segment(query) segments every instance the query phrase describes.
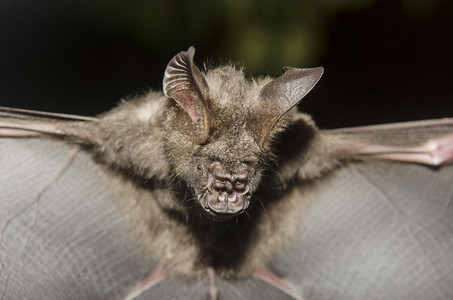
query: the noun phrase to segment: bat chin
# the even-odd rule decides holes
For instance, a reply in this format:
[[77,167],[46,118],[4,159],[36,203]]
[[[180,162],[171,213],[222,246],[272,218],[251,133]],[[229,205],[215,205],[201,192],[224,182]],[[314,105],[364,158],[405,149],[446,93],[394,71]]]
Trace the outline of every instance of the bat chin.
[[230,219],[243,213],[243,211],[238,212],[234,214],[219,213],[212,210],[208,208],[204,208],[204,210],[210,220],[215,221],[225,221],[230,220]]
[[229,193],[225,192],[217,192],[207,192],[199,196],[199,202],[205,211],[212,217],[217,220],[226,220],[238,215],[244,212],[248,207],[250,202],[248,194],[240,193],[234,191]]

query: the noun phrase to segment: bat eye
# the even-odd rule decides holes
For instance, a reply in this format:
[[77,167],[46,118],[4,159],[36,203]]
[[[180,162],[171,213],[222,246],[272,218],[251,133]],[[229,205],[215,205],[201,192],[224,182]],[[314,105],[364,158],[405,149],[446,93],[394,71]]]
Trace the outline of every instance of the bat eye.
[[202,167],[200,163],[198,163],[196,167],[198,171],[202,171]]

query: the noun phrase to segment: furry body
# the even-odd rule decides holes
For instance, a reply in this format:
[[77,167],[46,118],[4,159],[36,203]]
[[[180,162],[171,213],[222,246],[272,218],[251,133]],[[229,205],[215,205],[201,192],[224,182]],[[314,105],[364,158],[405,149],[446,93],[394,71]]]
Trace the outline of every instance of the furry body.
[[[279,122],[268,141],[262,146],[258,145],[260,134],[253,122],[259,122],[263,117],[261,112],[256,110],[259,103],[259,90],[272,79],[247,80],[242,70],[238,70],[229,65],[208,71],[205,76],[210,89],[209,104],[213,117],[210,139],[204,146],[193,142],[192,133],[196,129],[193,123],[176,103],[159,92],[151,92],[143,97],[122,102],[119,106],[93,122],[74,123],[72,127],[75,132],[84,132],[83,136],[89,137],[80,141],[101,161],[109,166],[133,176],[140,187],[141,192],[132,197],[136,205],[131,219],[143,245],[154,257],[163,258],[162,263],[169,271],[184,275],[204,274],[207,267],[213,266],[219,274],[229,277],[248,274],[262,266],[271,255],[289,242],[309,201],[300,196],[303,192],[294,184],[302,179],[308,182],[336,165],[336,160],[327,161],[321,156],[327,156],[325,150],[317,146],[323,138],[309,117],[292,110]],[[255,188],[250,206],[245,213],[223,221],[218,221],[205,214],[196,201],[196,188],[187,184],[191,177],[200,176],[195,168],[198,160],[208,160],[214,157],[227,164],[242,162],[252,165],[255,174],[251,183]],[[273,137],[279,133],[287,130],[292,123],[298,126],[294,130],[307,132],[303,140],[292,140],[290,136]],[[293,161],[304,162],[304,168],[292,167]],[[287,143],[298,143],[293,152],[288,150]],[[300,148],[307,148],[300,156]]]

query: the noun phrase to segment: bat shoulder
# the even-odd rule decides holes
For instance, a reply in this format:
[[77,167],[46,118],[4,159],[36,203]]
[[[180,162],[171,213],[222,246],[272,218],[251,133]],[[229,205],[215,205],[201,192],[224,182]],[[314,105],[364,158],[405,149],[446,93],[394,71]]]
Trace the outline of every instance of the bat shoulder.
[[272,163],[267,169],[268,174],[265,186],[266,190],[281,192],[285,191],[293,185],[308,180],[317,179],[343,163],[334,156],[331,155],[332,150],[340,147],[343,142],[340,138],[320,130],[310,116],[306,114],[297,112],[293,114],[286,130],[280,134],[274,142],[273,149],[275,156]]
[[141,97],[121,102],[118,106],[110,111],[99,116],[99,119],[92,122],[86,122],[81,125],[90,134],[89,143],[92,150],[101,161],[112,167],[125,170],[147,180],[152,179],[157,179],[162,180],[168,177],[169,172],[169,168],[165,153],[163,140],[164,136],[161,125],[163,114],[166,105],[166,99],[161,92],[153,92],[153,91]]
[[128,99],[124,99],[114,108],[100,115],[99,116],[100,120],[113,122],[122,120],[123,121],[130,122],[135,124],[150,125],[156,125],[159,123],[165,108],[165,106],[167,99],[160,91],[154,91],[152,90],[141,96]]

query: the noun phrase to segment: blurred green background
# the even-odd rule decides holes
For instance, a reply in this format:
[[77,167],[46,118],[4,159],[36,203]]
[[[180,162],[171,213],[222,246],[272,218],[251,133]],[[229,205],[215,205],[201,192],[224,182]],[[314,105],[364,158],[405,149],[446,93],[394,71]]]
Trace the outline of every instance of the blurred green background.
[[313,115],[316,121],[324,128],[453,116],[453,47],[452,43],[453,15],[453,0],[266,0],[172,1],[166,0],[144,1],[93,0],[63,1],[37,0],[0,0],[0,105],[88,115],[93,115],[109,109],[121,99],[144,93],[150,88],[159,89],[166,64],[173,55],[194,45],[198,65],[215,66],[231,60],[244,66],[248,76],[279,75],[283,66],[306,67],[323,65],[326,73],[315,90],[301,103],[300,109]]

